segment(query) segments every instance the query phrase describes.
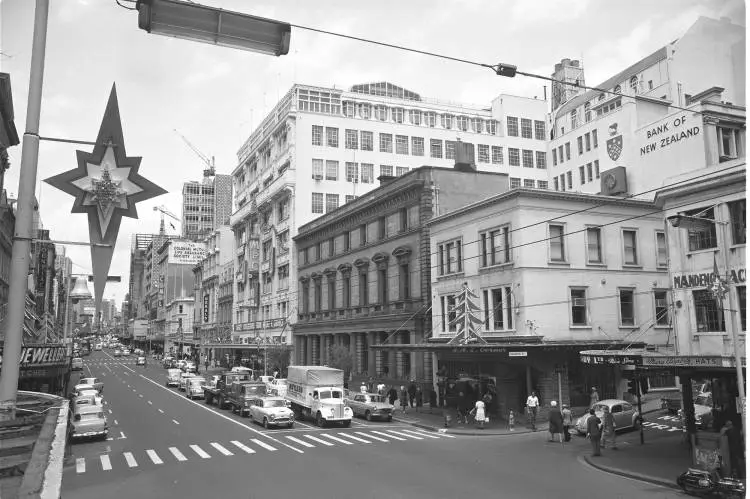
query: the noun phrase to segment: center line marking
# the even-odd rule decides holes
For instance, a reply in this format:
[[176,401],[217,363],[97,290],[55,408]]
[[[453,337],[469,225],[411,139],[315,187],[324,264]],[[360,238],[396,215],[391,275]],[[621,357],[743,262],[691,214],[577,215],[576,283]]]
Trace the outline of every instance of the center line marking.
[[170,451],[178,461],[185,461],[188,459],[175,447],[170,447],[169,449]]
[[128,452],[124,452],[123,455],[124,456],[129,467],[132,468],[138,466],[138,465],[135,459],[132,454],[132,453]]
[[181,424],[177,421],[173,419],[174,420],[172,420],[174,424],[178,425]]
[[109,457],[109,455],[105,454],[101,455],[100,456],[100,460],[102,465],[102,469],[105,471],[111,470],[112,468],[111,463]]

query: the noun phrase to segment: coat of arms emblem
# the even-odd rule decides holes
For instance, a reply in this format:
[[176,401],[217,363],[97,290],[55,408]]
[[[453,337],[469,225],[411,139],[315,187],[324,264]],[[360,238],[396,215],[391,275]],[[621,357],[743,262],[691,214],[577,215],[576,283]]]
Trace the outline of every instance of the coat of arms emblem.
[[609,126],[609,131],[611,138],[606,141],[606,145],[608,154],[612,161],[617,161],[622,151],[623,145],[623,141],[622,134],[617,134],[618,125],[616,123]]

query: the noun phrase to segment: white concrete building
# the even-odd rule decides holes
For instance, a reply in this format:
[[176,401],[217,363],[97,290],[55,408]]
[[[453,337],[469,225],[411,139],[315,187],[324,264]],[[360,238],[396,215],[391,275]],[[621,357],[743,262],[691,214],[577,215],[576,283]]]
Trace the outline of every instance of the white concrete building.
[[291,337],[289,323],[296,316],[297,302],[292,282],[296,282],[296,253],[289,248],[298,227],[375,188],[378,176],[397,176],[422,165],[454,167],[457,140],[473,144],[477,170],[507,173],[511,178],[511,185],[547,189],[546,129],[546,101],[502,95],[486,106],[472,106],[432,101],[389,83],[354,85],[350,91],[295,85],[263,121],[238,152],[239,163],[233,172],[235,211],[231,218],[237,249],[234,330],[233,342],[240,346],[256,336],[274,336],[284,343]]

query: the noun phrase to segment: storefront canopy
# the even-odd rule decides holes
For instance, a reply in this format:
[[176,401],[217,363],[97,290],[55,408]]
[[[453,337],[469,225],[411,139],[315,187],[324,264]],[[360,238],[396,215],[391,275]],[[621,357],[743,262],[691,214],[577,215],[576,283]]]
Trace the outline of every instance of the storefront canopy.
[[[388,344],[368,345],[368,348],[375,350],[391,350],[405,352],[411,351],[457,353],[495,353],[518,352],[529,350],[547,350],[593,348],[597,347],[604,348],[608,347],[613,348],[626,346],[626,342],[608,341],[575,341],[545,342],[541,336],[523,336],[525,337],[503,338],[503,342],[492,342],[484,344],[476,343],[460,345],[452,345],[445,342],[434,342],[411,344]],[[642,347],[643,343],[636,345]]]

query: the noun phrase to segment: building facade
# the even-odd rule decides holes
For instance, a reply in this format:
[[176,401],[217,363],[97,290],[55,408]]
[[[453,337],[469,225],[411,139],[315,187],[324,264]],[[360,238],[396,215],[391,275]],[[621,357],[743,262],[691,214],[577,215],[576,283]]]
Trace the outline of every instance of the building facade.
[[192,240],[203,240],[215,229],[228,223],[232,207],[232,177],[228,175],[204,175],[203,182],[191,181],[183,184],[182,193],[182,237]]
[[[437,166],[453,167],[459,142],[473,145],[474,164],[479,171],[510,174],[512,184],[547,189],[545,126],[546,104],[543,100],[501,95],[489,105],[473,106],[433,101],[389,83],[354,85],[349,91],[295,84],[238,151],[238,165],[233,172],[235,211],[231,218],[236,243],[234,322],[234,343],[238,345],[258,335],[289,341],[289,325],[294,322],[298,307],[288,283],[296,281],[296,254],[289,246],[299,227],[375,189],[378,176],[400,176],[426,163]],[[275,290],[271,293],[261,291],[269,287]]]
[[297,323],[293,326],[296,363],[310,365],[322,365],[331,362],[330,351],[335,345],[349,349],[353,362],[353,377],[375,377],[390,384],[412,379],[429,384],[432,379],[431,357],[423,353],[378,349],[383,345],[421,345],[430,335],[430,263],[426,222],[437,215],[455,210],[477,198],[508,190],[508,175],[423,166],[400,177],[381,177],[381,187],[302,227],[294,239],[297,251]]

